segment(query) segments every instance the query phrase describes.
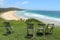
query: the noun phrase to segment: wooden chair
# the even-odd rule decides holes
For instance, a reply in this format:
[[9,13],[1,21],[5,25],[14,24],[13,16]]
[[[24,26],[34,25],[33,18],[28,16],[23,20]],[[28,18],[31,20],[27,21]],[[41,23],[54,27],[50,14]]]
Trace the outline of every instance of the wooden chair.
[[33,38],[34,27],[33,29],[33,24],[32,23],[28,23],[27,26],[27,36],[31,36],[30,37],[32,36]]
[[37,31],[37,35],[39,35],[44,34],[44,30],[45,24],[38,24]]
[[11,34],[12,32],[12,28],[9,22],[4,22],[5,26],[7,31],[6,32],[7,34]]
[[47,26],[45,30],[45,33],[49,33],[47,34],[52,33],[53,33],[53,30],[54,24],[47,24]]

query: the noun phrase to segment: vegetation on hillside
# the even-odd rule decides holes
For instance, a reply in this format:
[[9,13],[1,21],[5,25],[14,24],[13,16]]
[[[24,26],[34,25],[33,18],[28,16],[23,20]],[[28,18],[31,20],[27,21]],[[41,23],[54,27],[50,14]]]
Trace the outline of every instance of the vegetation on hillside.
[[[9,21],[12,27],[13,27],[13,31],[15,31],[13,33],[7,36],[3,35],[6,33],[6,29],[4,23],[4,22],[8,20],[2,20],[4,19],[0,18],[0,40],[31,40],[33,39],[25,38],[26,36],[27,31],[26,33],[27,27],[26,22],[22,21],[18,20],[20,21],[17,21],[13,20]],[[54,26],[53,31],[54,29],[53,34],[45,35],[45,38],[42,34],[42,36],[37,36],[35,31],[34,35],[35,34],[34,40],[60,40],[60,28],[56,27],[55,28]],[[36,31],[37,25],[39,21],[35,20],[37,19],[29,19],[29,22],[31,22],[31,20],[34,22],[34,28]]]
[[26,23],[32,22],[33,24],[33,22],[36,23],[40,23],[45,24],[43,22],[36,19],[31,18],[27,20],[26,19]]
[[8,8],[0,8],[0,13],[1,13],[14,10],[19,11],[24,10],[25,9],[14,8],[15,7],[12,7]]

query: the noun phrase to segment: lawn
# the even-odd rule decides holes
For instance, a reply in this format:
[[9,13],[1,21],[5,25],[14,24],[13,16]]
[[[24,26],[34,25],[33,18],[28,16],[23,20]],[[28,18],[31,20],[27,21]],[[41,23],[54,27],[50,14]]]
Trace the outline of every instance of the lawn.
[[[13,28],[14,32],[11,34],[7,36],[3,35],[4,33],[5,35],[6,30],[3,23],[5,20],[0,20],[0,40],[31,40],[33,39],[26,38],[26,30],[27,26],[25,22],[23,21],[9,21],[11,25]],[[39,36],[35,35],[33,38],[35,39],[33,40],[60,40],[60,28],[58,27],[54,27],[53,31],[54,29],[53,34],[45,35],[45,37],[43,36]],[[35,22],[34,25],[35,30],[36,30],[37,24],[37,22]]]

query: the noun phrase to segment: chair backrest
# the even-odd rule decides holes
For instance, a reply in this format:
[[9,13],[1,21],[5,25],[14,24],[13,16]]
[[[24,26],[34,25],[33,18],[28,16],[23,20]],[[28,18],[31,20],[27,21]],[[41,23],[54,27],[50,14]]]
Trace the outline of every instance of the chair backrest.
[[32,23],[28,23],[27,26],[28,29],[33,29],[33,24]]
[[47,28],[53,29],[54,24],[47,24]]
[[11,27],[9,22],[4,22],[6,28],[7,27]]
[[44,28],[45,24],[38,24],[39,29],[40,28]]
[[47,26],[45,30],[45,32],[47,32],[52,33],[53,31],[54,24],[47,24]]

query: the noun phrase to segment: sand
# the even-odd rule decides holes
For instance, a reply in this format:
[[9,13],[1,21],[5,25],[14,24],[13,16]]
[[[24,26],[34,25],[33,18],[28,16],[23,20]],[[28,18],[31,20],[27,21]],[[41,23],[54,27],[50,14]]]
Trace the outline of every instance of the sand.
[[40,21],[44,22],[46,24],[54,24],[56,26],[60,27],[60,20],[58,21],[59,20],[47,19],[42,19],[41,17]]
[[7,11],[9,12],[2,13],[0,16],[2,18],[6,20],[20,20],[20,18],[15,15],[16,11]]

